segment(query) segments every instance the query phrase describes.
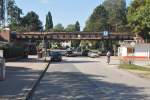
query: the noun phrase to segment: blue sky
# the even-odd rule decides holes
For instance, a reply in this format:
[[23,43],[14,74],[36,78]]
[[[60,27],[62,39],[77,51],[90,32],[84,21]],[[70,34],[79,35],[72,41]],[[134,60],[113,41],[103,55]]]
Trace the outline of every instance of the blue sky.
[[[27,12],[32,11],[34,11],[39,15],[40,19],[43,23],[44,25],[45,21],[45,17],[49,10],[51,12],[53,19],[54,26],[55,25],[59,23],[62,23],[65,27],[69,24],[73,24],[78,20],[80,23],[82,29],[84,28],[85,24],[86,21],[93,11],[96,6],[97,6],[105,0],[15,0],[17,5],[21,8],[23,9],[24,16]],[[127,4],[129,4],[131,0],[127,0]]]

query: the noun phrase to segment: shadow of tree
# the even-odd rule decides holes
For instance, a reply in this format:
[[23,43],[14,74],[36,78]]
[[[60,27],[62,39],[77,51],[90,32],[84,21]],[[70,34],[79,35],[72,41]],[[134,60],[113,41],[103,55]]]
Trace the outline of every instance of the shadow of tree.
[[86,60],[88,61],[84,60],[74,60],[70,61],[63,59],[63,61],[61,62],[51,62],[54,64],[62,63],[60,64],[66,63],[64,64],[71,63],[69,64],[77,63],[75,64],[80,63],[94,63],[99,61],[92,61]]
[[96,77],[106,77],[104,76],[86,75],[81,74],[83,73],[77,72],[47,72],[44,78],[41,82],[33,95],[33,99],[32,97],[31,100],[146,100],[146,99],[148,96],[144,94],[140,94],[144,88],[142,87],[140,88],[127,86],[123,84],[119,84],[106,82],[101,80],[98,81],[93,78]]
[[7,99],[9,100],[13,100],[11,99],[16,100],[14,99],[23,93],[28,89],[28,85],[29,86],[32,84],[33,80],[37,79],[39,74],[39,71],[33,70],[29,68],[18,67],[12,66],[14,67],[10,66],[6,66],[6,80],[4,81],[0,81],[0,100],[4,100],[2,99],[7,100]]

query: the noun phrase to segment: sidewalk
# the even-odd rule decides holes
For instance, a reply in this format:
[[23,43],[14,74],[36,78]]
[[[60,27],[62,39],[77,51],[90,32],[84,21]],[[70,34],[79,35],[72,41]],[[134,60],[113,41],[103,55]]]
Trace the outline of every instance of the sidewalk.
[[44,62],[40,60],[37,60],[37,58],[32,56],[33,57],[31,57],[27,59],[22,60],[14,62],[7,62],[6,65],[6,80],[4,81],[0,81],[0,100],[13,100],[20,99],[24,98],[31,89],[32,88],[32,84],[37,81],[43,70],[47,67],[48,63],[49,62]]
[[[146,59],[142,60],[143,59],[133,59],[133,64],[141,66],[150,68],[150,60]],[[113,56],[112,58],[111,56],[111,60],[110,65],[117,65],[118,64],[119,66],[120,62],[119,57],[117,57]],[[102,58],[101,61],[102,59],[105,63],[107,61],[105,59],[107,58],[103,56],[104,57],[101,57],[98,59]]]

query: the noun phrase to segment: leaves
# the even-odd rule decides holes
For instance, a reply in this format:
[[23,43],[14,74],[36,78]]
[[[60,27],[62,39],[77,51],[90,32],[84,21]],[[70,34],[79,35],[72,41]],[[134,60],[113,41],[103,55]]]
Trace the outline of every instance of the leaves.
[[5,16],[5,15],[4,2],[4,0],[0,0],[0,21],[3,21]]
[[48,14],[46,16],[46,20],[45,29],[46,31],[50,31],[53,27],[53,23],[51,13],[49,11]]
[[127,17],[128,19],[128,23],[132,30],[132,32],[140,35],[144,37],[145,38],[147,38],[148,33],[149,35],[150,29],[150,4],[149,0],[134,0],[131,5],[128,9],[128,13]]
[[56,25],[53,29],[54,32],[63,32],[64,30],[64,29],[63,25],[59,23],[59,24]]
[[22,9],[21,9],[16,5],[14,0],[8,0],[7,12],[9,19],[11,25],[12,20],[13,21],[19,22],[21,17],[22,11]]
[[70,32],[75,32],[76,30],[75,25],[73,24],[69,24],[65,29],[65,31]]
[[75,29],[76,31],[80,31],[80,25],[78,21],[76,21],[75,25]]
[[27,28],[26,31],[42,31],[40,30],[44,27],[42,27],[42,23],[39,19],[39,17],[35,12],[31,11],[32,12],[28,12],[27,15],[22,18],[22,25]]
[[105,6],[100,5],[97,7],[96,8],[93,13],[90,17],[88,21],[86,22],[86,26],[84,30],[85,31],[103,31],[107,29],[107,20],[106,22],[108,14],[105,8],[103,7]]

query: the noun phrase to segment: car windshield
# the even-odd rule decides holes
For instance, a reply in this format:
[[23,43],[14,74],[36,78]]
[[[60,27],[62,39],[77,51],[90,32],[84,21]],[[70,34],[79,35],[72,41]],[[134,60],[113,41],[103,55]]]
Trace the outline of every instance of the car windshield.
[[60,52],[52,51],[51,50],[50,55],[61,55],[61,53]]

